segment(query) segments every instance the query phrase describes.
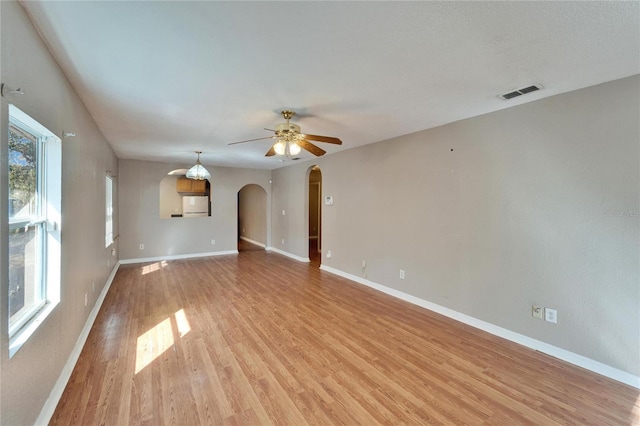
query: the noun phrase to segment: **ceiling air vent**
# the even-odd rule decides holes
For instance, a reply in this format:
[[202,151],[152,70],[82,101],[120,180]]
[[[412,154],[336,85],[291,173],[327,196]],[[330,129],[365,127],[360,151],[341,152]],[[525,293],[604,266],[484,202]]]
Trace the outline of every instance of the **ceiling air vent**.
[[498,96],[500,98],[504,100],[508,100],[516,97],[542,89],[542,86],[538,84],[534,84],[534,85],[529,86],[512,91]]

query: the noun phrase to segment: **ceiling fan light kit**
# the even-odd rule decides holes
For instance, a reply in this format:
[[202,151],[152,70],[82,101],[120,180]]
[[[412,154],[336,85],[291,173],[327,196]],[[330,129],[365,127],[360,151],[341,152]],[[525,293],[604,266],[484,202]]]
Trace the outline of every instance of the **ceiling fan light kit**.
[[273,147],[277,155],[283,155],[287,157],[298,155],[301,151],[301,147],[294,142],[290,142],[285,140],[279,140]]
[[198,180],[207,180],[211,178],[210,173],[204,168],[200,162],[199,156],[203,152],[199,151],[195,151],[197,155],[197,159],[196,164],[187,171],[185,176],[189,179]]
[[340,139],[332,137],[306,134],[301,133],[301,129],[298,125],[290,123],[289,120],[296,115],[294,111],[288,110],[284,110],[280,113],[286,121],[275,126],[274,135],[262,138],[253,139],[231,143],[230,145],[266,139],[274,139],[278,141],[269,149],[269,151],[264,155],[268,157],[278,155],[289,157],[298,155],[303,149],[311,153],[316,156],[322,156],[327,152],[308,141],[311,140],[326,143],[341,145],[342,143]]

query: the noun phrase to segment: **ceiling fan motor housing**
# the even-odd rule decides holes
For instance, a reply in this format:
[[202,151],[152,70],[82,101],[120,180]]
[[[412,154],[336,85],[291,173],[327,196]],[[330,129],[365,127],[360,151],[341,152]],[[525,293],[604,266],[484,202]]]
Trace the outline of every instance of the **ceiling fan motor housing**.
[[289,134],[293,134],[293,135],[301,133],[300,132],[300,126],[294,124],[288,123],[283,123],[276,125],[274,130],[277,136]]

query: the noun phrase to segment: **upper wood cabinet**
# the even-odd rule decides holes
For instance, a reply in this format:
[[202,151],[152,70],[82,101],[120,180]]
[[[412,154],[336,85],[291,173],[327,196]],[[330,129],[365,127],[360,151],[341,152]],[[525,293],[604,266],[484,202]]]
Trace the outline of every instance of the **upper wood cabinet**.
[[177,192],[184,193],[206,193],[206,180],[196,180],[185,178],[179,178],[177,181]]

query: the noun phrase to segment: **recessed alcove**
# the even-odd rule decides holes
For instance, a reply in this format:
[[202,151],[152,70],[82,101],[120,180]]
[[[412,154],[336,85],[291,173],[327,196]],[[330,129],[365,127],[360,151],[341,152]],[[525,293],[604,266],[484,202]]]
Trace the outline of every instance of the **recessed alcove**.
[[187,169],[177,169],[170,172],[160,181],[159,188],[159,212],[160,218],[174,219],[200,217],[207,217],[211,216],[211,183],[207,180],[197,180],[187,179],[185,176]]

